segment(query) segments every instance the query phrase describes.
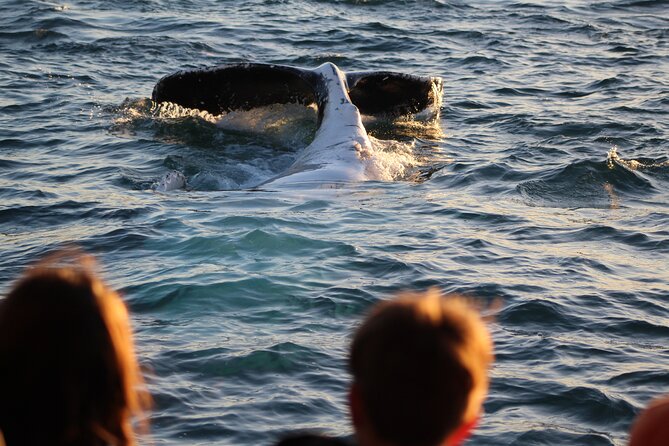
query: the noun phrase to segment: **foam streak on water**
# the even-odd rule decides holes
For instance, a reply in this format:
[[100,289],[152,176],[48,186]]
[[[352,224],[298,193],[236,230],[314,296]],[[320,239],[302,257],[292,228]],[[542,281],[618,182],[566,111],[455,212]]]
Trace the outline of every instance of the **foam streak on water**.
[[[486,413],[471,445],[625,445],[632,417],[653,397],[669,391],[669,119],[669,18],[666,1],[468,1],[242,0],[233,3],[208,0],[87,1],[59,2],[5,0],[0,5],[0,291],[5,292],[24,266],[51,250],[74,242],[101,258],[109,282],[122,290],[132,312],[142,361],[152,373],[154,443],[173,445],[265,445],[290,428],[318,428],[338,436],[350,435],[345,399],[348,380],[345,364],[349,335],[368,306],[401,289],[438,288],[502,301],[493,330],[498,354]],[[329,60],[345,71],[389,70],[444,78],[444,100],[437,121],[363,119],[375,150],[365,167],[384,180],[343,186],[272,191],[253,188],[289,168],[315,134],[316,110],[292,105],[219,116],[150,103],[151,90],[159,78],[176,70],[246,61],[315,67]],[[171,170],[185,175],[186,189],[159,194],[152,189]]]

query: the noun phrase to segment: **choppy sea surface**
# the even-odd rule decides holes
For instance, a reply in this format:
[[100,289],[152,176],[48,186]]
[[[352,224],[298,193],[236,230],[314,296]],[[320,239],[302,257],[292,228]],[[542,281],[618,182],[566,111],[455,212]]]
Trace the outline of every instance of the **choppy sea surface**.
[[[348,382],[346,356],[351,333],[368,307],[400,290],[436,288],[500,302],[492,328],[497,350],[485,417],[468,445],[625,445],[632,418],[652,398],[669,390],[669,1],[580,1],[312,0],[82,0],[65,3],[28,0],[0,0],[0,290],[3,295],[25,266],[58,247],[75,244],[99,257],[106,278],[122,292],[132,312],[141,361],[149,371],[154,403],[151,443],[159,445],[268,445],[285,431],[314,428],[343,438],[351,435],[345,401]],[[315,112],[300,106],[283,106],[224,116],[224,126],[205,115],[150,103],[151,91],[158,79],[177,70],[248,61],[313,67],[330,60],[344,70],[387,70],[444,77],[444,94],[439,118],[425,123],[408,117],[399,122],[366,120],[384,179],[331,188],[267,189],[253,187],[285,169],[314,136]],[[172,169],[186,175],[187,190],[154,192],[157,181]]]

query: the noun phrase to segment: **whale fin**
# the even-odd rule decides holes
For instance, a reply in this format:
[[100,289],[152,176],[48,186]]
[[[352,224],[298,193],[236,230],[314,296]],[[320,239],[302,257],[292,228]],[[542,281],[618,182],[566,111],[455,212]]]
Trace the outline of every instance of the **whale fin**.
[[352,102],[356,105],[362,114],[373,115],[379,115],[400,116],[417,113],[428,108],[440,105],[443,88],[442,78],[436,77],[428,77],[389,72],[370,71],[372,72],[353,72],[345,74],[348,86],[348,92]]
[[280,103],[297,103],[308,105],[315,103],[320,106],[326,98],[320,87],[320,77],[311,71],[287,66],[266,64],[253,64],[249,63],[183,71],[168,75],[159,80],[153,91],[152,98],[155,102],[172,102],[188,108],[204,110],[215,115],[234,110],[247,110],[257,107]]
[[[234,110],[247,110],[257,107],[280,103],[318,104],[319,112],[319,123],[322,116],[321,110],[327,99],[327,89],[321,76],[313,70],[288,66],[257,63],[247,63],[176,72],[160,79],[153,90],[152,99],[156,102],[172,102],[188,108],[204,110],[215,115]],[[362,114],[400,116],[419,112],[427,108],[440,105],[443,86],[441,78],[380,71],[345,73],[349,97]]]

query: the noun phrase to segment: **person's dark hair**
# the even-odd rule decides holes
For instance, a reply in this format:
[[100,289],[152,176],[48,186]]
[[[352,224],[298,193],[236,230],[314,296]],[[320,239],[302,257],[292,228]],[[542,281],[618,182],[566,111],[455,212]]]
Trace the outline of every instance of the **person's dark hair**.
[[7,446],[45,445],[56,446],[127,446],[135,444],[132,422],[134,417],[145,426],[143,413],[150,403],[136,360],[126,307],[116,292],[108,288],[92,271],[93,259],[74,253],[67,253],[51,257],[27,271],[0,304],[0,430],[4,435]]
[[488,369],[492,359],[492,346],[488,331],[479,314],[465,299],[453,297],[443,298],[435,289],[423,294],[404,294],[395,299],[377,304],[355,334],[351,349],[349,364],[354,383],[358,390],[365,415],[378,438],[395,445],[430,446],[440,444],[466,422],[476,419],[488,385]]

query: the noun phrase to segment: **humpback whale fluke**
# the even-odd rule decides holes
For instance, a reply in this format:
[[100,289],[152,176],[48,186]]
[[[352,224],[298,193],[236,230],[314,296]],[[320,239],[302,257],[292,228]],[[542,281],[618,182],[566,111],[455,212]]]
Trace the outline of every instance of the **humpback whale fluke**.
[[155,86],[152,97],[154,102],[171,102],[187,108],[204,110],[214,115],[236,110],[248,110],[273,104],[297,103],[307,105],[316,104],[318,111],[318,128],[313,142],[299,154],[295,162],[287,171],[267,182],[273,185],[312,182],[342,182],[375,179],[365,172],[364,161],[372,155],[372,146],[361,119],[361,114],[397,117],[433,108],[438,112],[442,91],[442,80],[438,77],[429,77],[382,71],[358,72],[345,73],[332,63],[326,63],[312,70],[281,65],[244,63],[178,72],[164,77]]

